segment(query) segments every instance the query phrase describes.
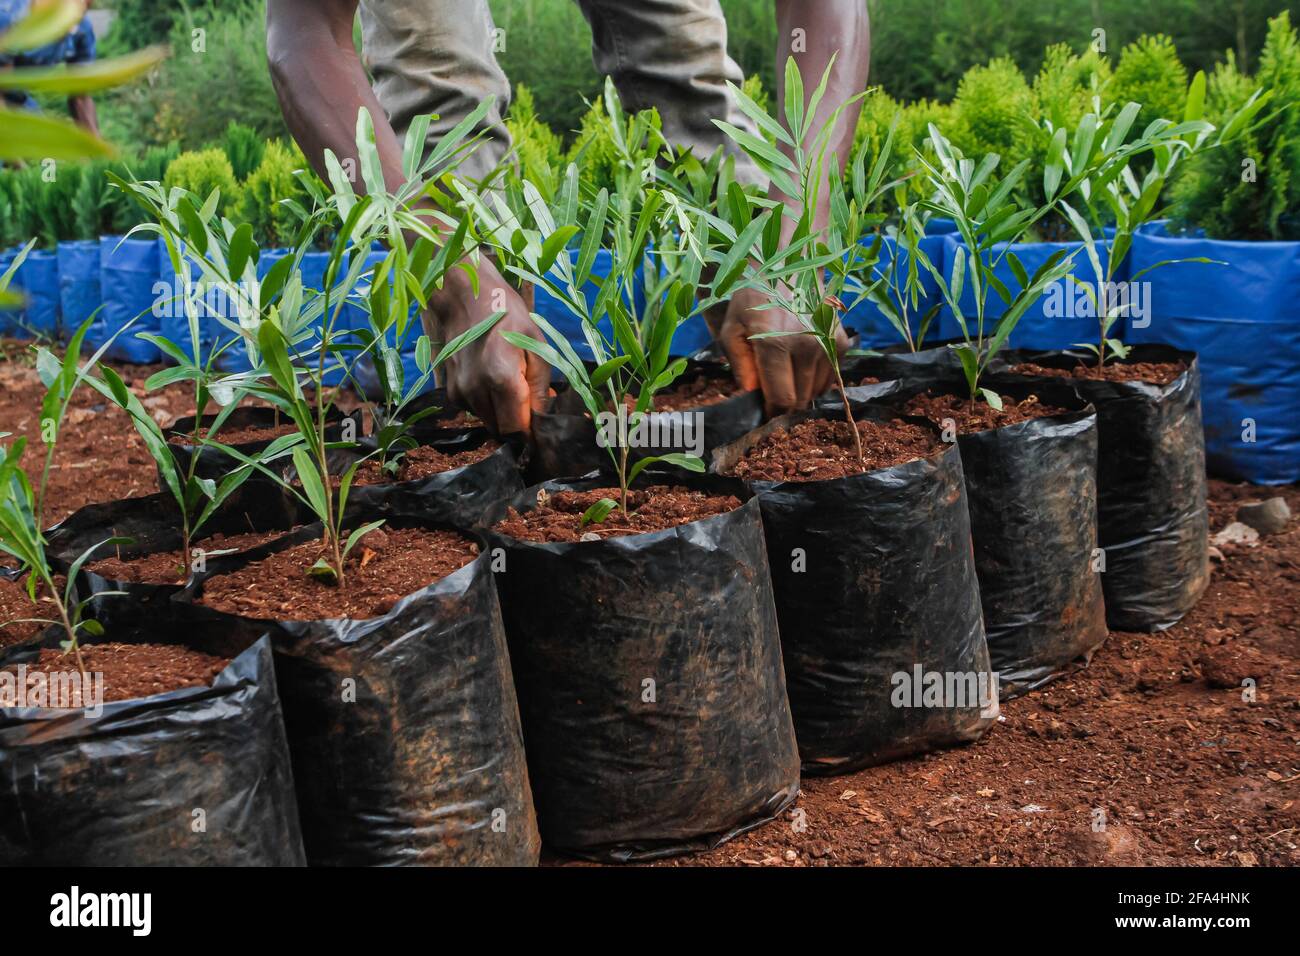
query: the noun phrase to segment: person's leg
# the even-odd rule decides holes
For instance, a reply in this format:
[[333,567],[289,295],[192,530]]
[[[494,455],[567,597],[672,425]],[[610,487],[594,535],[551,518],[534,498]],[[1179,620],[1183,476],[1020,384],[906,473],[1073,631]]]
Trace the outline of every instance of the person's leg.
[[730,81],[738,86],[743,82],[743,73],[726,51],[726,23],[718,0],[577,0],[593,32],[593,59],[597,70],[612,77],[626,106],[635,110],[657,107],[665,135],[673,144],[692,148],[699,159],[705,159],[721,144],[736,158],[736,177],[745,182],[762,182],[763,176],[712,122],[716,117],[755,134],[755,126],[739,111],[724,82]]
[[496,96],[496,104],[476,130],[487,136],[461,166],[462,175],[478,179],[495,167],[510,148],[510,137],[501,119],[509,104],[510,85],[493,52],[494,30],[487,0],[361,0],[364,62],[372,74],[375,92],[398,136],[403,138],[414,116],[436,113],[439,118],[430,127],[427,139],[431,146],[489,95]]

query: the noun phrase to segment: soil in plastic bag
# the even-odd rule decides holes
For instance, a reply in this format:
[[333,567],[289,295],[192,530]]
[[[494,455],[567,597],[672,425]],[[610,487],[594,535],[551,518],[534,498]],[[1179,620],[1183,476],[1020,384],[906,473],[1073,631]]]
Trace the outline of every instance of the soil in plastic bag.
[[[195,427],[194,416],[179,418],[167,431],[169,438],[168,447],[182,473],[187,472],[191,455],[200,456],[196,475],[218,481],[239,466],[239,461],[216,447],[191,444],[190,439]],[[294,430],[293,421],[277,409],[262,407],[242,407],[231,412],[213,439],[247,456],[254,456],[268,446],[276,435],[269,438],[252,440],[230,440],[241,438],[240,431],[281,426],[286,434]],[[345,415],[335,406],[329,411],[326,437],[328,441],[357,440],[363,436],[360,414]],[[252,484],[274,483],[260,473],[256,473],[247,480]],[[200,417],[199,426],[205,429],[218,417],[215,413]],[[349,436],[344,436],[344,420],[350,420]]]
[[[676,475],[654,481],[738,496],[746,503],[734,511],[657,532],[573,543],[529,543],[489,533],[492,546],[504,548],[505,569],[497,575],[520,700],[540,828],[548,846],[571,855],[610,861],[643,860],[710,848],[778,816],[798,793],[798,757],[787,698],[770,579],[757,503],[735,480]],[[599,488],[603,483],[591,477],[578,482],[550,482],[523,492],[512,505],[522,512],[536,505],[538,490]]]
[[[1087,663],[1107,635],[1100,574],[1096,571],[1097,525],[1096,490],[1097,414],[1065,382],[1041,387],[1011,383],[998,388],[1003,397],[1023,402],[1033,394],[1044,404],[1065,410],[1065,414],[1037,417],[1000,428],[958,434],[989,655],[1004,700],[1018,696]],[[954,377],[937,383],[937,392],[961,395],[969,393],[964,379]],[[901,404],[925,388],[909,385],[888,400]]]
[[[285,734],[268,640],[258,640],[241,651],[231,642],[201,646],[187,634],[187,646],[234,657],[209,686],[184,688],[151,696],[105,703],[100,711],[0,708],[0,865],[87,866],[302,866],[304,858]],[[156,643],[175,642],[165,634],[109,632],[106,641]],[[0,666],[31,662],[40,650],[31,646],[0,653]],[[60,634],[50,631],[42,643],[56,647]]]
[[[1195,355],[1159,345],[1134,346],[1125,362],[1183,363],[1187,369],[1168,385],[1078,377],[1063,378],[1098,411],[1098,532],[1106,563],[1102,582],[1109,628],[1126,631],[1156,631],[1170,627],[1193,607],[1208,583],[1208,522],[1204,440],[1201,422],[1199,371]],[[1063,352],[1006,352],[1007,367],[1026,362],[1049,368],[1073,369],[1090,358]],[[1006,374],[995,376],[988,384],[1019,380],[1043,388],[1053,377]]]
[[[524,488],[515,451],[523,446],[520,438],[506,441],[480,461],[418,479],[351,486],[347,506],[350,513],[365,514],[368,519],[387,518],[426,519],[464,527],[479,525],[489,510],[499,502],[511,498]],[[440,432],[423,443],[450,455],[479,448],[492,438],[485,428]],[[373,451],[374,445],[363,441],[360,455]]]
[[[845,478],[805,482],[749,481],[760,503],[775,592],[787,681],[804,774],[835,774],[978,739],[996,721],[998,696],[983,630],[960,453],[951,445],[927,457]],[[714,454],[712,469],[726,474],[751,446],[774,431],[831,413],[808,411],[779,417]],[[856,418],[895,418],[888,409],[856,406]],[[925,689],[937,680],[945,693],[937,697]],[[924,419],[905,419],[932,428]]]
[[[170,492],[87,505],[47,532],[47,552],[53,565],[63,572],[86,550],[113,536],[133,539],[130,544],[100,548],[83,566],[78,588],[84,598],[93,595],[91,615],[101,623],[126,627],[146,625],[156,628],[175,620],[175,608],[170,599],[183,589],[183,584],[160,584],[113,580],[92,570],[97,559],[119,556],[126,559],[152,553],[177,550],[182,547],[179,512]],[[236,491],[200,529],[200,536],[217,534],[234,535],[250,532],[288,531],[305,520],[277,489],[245,485]],[[264,544],[240,553],[239,560],[253,560],[291,542],[286,538]],[[197,566],[213,573],[227,566],[236,556],[212,556]],[[192,542],[192,548],[204,548],[202,537]]]
[[[357,620],[271,621],[237,617],[192,603],[187,609],[196,621],[217,622],[233,633],[269,633],[274,650],[308,862],[312,865],[536,865],[540,851],[509,658],[489,557],[485,552],[464,567],[403,598],[385,615]],[[203,589],[199,579],[177,600],[190,601]]]
[[[756,390],[737,394],[717,403],[671,412],[654,412],[644,428],[658,436],[655,447],[631,448],[631,459],[677,452],[697,455],[708,461],[713,449],[734,440],[763,422],[762,393]],[[565,477],[578,477],[597,470],[609,470],[611,462],[607,449],[598,446],[596,425],[588,416],[577,395],[562,387],[548,412],[534,414],[532,429],[534,447],[528,472],[529,480],[536,481]],[[692,360],[673,386],[693,383],[701,378],[720,379],[732,376],[729,367],[716,362]]]

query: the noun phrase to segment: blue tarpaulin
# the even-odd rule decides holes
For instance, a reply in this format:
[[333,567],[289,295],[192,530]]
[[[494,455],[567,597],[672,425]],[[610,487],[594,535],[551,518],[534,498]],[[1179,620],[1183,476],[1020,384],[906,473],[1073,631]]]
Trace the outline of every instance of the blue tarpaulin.
[[57,248],[62,331],[64,338],[71,336],[102,304],[102,295],[100,281],[100,256],[98,240],[60,242]]
[[100,277],[103,305],[87,336],[87,347],[96,349],[120,332],[106,353],[109,358],[138,363],[151,363],[161,360],[161,353],[156,346],[136,337],[141,332],[159,333],[162,302],[167,296],[160,278],[160,266],[163,255],[161,241],[157,239],[123,239],[117,236],[106,236],[99,239]]
[[[21,338],[38,337],[52,340],[58,337],[60,308],[58,263],[56,253],[46,250],[32,249],[14,274],[9,290],[22,293],[27,301],[22,309],[4,313],[3,321],[6,334]],[[10,250],[0,262],[0,272],[6,271],[18,250]]]
[[1199,354],[1202,382],[1202,406],[1208,470],[1223,477],[1266,484],[1300,481],[1300,243],[1229,241],[1170,236],[1162,223],[1153,223],[1136,234],[1130,264],[1132,275],[1163,260],[1204,257],[1227,264],[1185,263],[1163,266],[1140,277],[1151,284],[1152,322],[1141,329],[1132,325],[1125,331],[1127,342],[1161,342]]
[[[859,335],[858,348],[876,348],[902,344],[904,339],[875,304],[863,298],[845,313],[842,321],[845,328]],[[914,337],[918,330],[920,322],[933,305],[942,301],[937,281],[922,267],[919,275],[922,291],[916,310],[909,309],[909,321]],[[945,239],[941,233],[921,238],[920,247],[935,268],[941,272],[944,267]],[[886,276],[899,250],[897,242],[890,237],[882,240],[877,277]],[[904,290],[909,266],[909,254],[904,250],[898,263],[893,283],[901,294]],[[932,343],[938,338],[939,322],[937,316],[927,331],[924,343]],[[898,296],[889,291],[890,296],[898,306]],[[874,239],[863,239],[863,245],[869,245]],[[856,297],[858,292],[854,291],[849,294]]]

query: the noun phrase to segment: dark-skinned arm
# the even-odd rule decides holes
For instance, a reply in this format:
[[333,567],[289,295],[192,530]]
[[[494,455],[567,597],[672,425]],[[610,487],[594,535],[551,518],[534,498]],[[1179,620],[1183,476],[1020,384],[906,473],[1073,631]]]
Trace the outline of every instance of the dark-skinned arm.
[[68,98],[68,108],[70,116],[76,124],[90,133],[97,136],[99,132],[96,107],[93,98],[89,95],[83,94]]
[[[774,415],[808,406],[814,398],[829,388],[834,374],[820,346],[809,336],[795,335],[751,341],[749,337],[760,332],[801,330],[797,317],[780,308],[757,310],[767,299],[755,290],[738,291],[719,318],[720,308],[709,317],[714,336],[725,352],[742,388],[762,388],[768,413]],[[776,103],[784,103],[784,69],[787,58],[794,56],[805,82],[805,96],[813,90],[834,55],[835,61],[825,95],[809,128],[815,131],[824,127],[838,106],[867,87],[870,49],[869,20],[865,0],[820,0],[816,3],[775,0],[778,29]],[[839,163],[828,175],[840,175],[850,152],[861,104],[856,103],[841,112],[829,140],[827,150]],[[824,227],[829,213],[829,189],[821,189],[814,225]],[[796,222],[787,216],[783,225],[783,236],[788,242]],[[794,51],[795,29],[802,30],[802,50]],[[786,203],[789,198],[772,186],[769,196]],[[841,352],[847,347],[847,340],[842,337]]]
[[[353,42],[353,25],[358,0],[267,0],[268,59],[273,84],[290,131],[319,175],[325,176],[324,151],[330,148],[340,160],[358,160],[355,138],[357,113],[364,106],[372,115],[377,146],[387,187],[394,190],[403,183],[402,147],[372,89]],[[463,269],[451,270],[444,286],[431,300],[432,338],[445,342],[501,308],[507,315],[490,332],[449,360],[439,372],[451,399],[473,410],[490,428],[502,434],[529,431],[532,411],[544,407],[551,371],[538,357],[510,345],[499,334],[505,330],[540,337],[525,303],[489,259],[481,258],[477,266],[479,289],[476,296]]]

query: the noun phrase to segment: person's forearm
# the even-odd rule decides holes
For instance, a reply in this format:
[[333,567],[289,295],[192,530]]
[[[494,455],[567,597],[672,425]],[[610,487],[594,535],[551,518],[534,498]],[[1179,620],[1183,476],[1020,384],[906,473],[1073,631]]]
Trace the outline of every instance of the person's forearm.
[[[776,0],[777,39],[777,104],[783,104],[785,96],[784,72],[786,60],[793,55],[801,71],[806,97],[815,89],[831,60],[835,58],[825,94],[808,128],[815,133],[824,127],[841,104],[866,88],[870,56],[870,31],[866,0],[820,0],[812,4],[794,0]],[[839,175],[848,159],[861,106],[859,101],[841,111],[827,144],[827,160],[833,155],[837,163],[833,174]],[[829,192],[824,184],[819,194],[816,221],[817,227],[824,226],[829,207]],[[771,197],[784,201],[789,199],[773,186]],[[787,220],[787,232],[793,230],[793,223]],[[832,167],[828,165],[827,176],[832,175]]]
[[[356,118],[361,107],[369,110],[374,124],[376,141],[388,189],[395,189],[404,181],[400,145],[373,90],[353,44],[353,22],[358,0],[267,0],[267,34],[268,60],[273,84],[290,131],[319,175],[325,177],[324,150],[331,149],[340,160],[351,159],[356,169]],[[364,188],[358,176],[354,186]]]
[[68,98],[68,107],[70,115],[75,123],[94,135],[99,133],[96,108],[92,96],[82,94]]

